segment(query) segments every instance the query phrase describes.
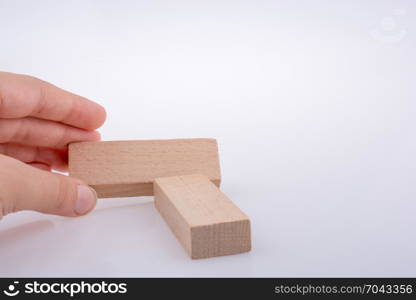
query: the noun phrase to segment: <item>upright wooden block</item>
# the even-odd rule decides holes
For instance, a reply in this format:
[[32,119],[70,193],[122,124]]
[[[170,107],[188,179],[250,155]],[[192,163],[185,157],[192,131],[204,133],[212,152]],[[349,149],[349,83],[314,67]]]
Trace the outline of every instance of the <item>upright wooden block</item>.
[[153,182],[155,178],[160,177],[183,175],[197,173],[205,175],[219,187],[221,178],[217,143],[215,139],[175,139],[173,140],[112,141],[100,142],[87,142],[73,143],[69,145],[69,175],[82,180],[96,190],[99,198],[153,195]]
[[174,234],[188,253],[193,258],[203,258],[234,254],[250,251],[251,247],[250,221],[248,217],[232,202],[206,177],[202,175],[186,175],[163,178],[157,178],[154,183],[155,206],[171,229]]

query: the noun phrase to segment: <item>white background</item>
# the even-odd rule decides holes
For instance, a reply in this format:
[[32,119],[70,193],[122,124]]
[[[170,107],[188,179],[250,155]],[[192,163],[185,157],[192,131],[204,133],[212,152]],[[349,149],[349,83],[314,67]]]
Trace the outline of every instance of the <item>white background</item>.
[[189,259],[154,208],[150,198],[103,199],[89,216],[73,219],[23,212],[7,216],[0,223],[0,276],[416,276],[415,212],[416,208],[415,63],[416,6],[413,1],[168,1],[0,1],[0,70],[31,74],[98,102],[107,107],[108,119],[101,131],[104,140],[211,137],[219,139],[223,179],[223,191],[252,218],[253,250],[247,254],[193,261]]

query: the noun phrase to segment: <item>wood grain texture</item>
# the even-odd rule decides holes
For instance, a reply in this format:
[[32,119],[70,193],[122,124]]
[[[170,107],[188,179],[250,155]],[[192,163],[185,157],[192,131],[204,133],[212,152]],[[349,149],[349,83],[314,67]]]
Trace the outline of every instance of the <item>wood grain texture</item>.
[[88,142],[73,143],[69,145],[69,175],[80,179],[95,189],[99,198],[141,196],[153,195],[153,182],[155,178],[199,173],[205,175],[219,187],[221,180],[217,141],[213,139],[174,139],[172,140],[154,140],[120,141]]
[[202,175],[186,175],[182,176],[159,178],[154,181],[155,204],[156,208],[169,226],[176,237],[191,257],[193,259],[235,254],[250,251],[251,247],[250,219],[231,201],[206,177]]

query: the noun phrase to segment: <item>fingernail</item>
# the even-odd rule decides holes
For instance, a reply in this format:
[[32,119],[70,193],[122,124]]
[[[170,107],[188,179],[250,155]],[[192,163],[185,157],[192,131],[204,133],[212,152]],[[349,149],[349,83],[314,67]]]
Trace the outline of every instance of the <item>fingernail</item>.
[[82,185],[78,185],[78,197],[75,206],[75,210],[76,214],[81,215],[85,214],[91,210],[95,206],[97,197],[96,193],[93,189],[88,187],[89,186]]

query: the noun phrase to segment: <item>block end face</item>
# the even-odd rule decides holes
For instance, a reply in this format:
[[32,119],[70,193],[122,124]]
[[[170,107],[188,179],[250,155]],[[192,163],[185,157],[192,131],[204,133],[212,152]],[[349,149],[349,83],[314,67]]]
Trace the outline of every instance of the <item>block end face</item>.
[[251,230],[250,221],[248,218],[237,221],[201,226],[191,228],[191,259],[197,259],[206,258],[237,254],[247,252],[251,250]]

